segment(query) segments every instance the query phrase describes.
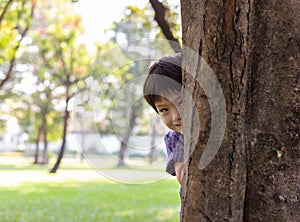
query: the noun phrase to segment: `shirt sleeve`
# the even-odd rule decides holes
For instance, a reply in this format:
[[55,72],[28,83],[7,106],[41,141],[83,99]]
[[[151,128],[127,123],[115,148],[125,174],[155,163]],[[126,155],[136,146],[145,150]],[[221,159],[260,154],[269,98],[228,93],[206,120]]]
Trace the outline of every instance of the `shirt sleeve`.
[[165,141],[168,158],[166,168],[166,172],[174,176],[176,175],[175,170],[174,163],[177,162],[183,162],[184,160],[184,148],[183,135],[175,131],[170,131],[165,137]]

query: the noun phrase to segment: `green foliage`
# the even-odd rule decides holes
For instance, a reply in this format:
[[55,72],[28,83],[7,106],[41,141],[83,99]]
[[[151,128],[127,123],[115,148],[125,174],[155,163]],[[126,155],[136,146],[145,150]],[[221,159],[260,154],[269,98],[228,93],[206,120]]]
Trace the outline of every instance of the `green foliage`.
[[[15,57],[17,51],[17,47],[20,43],[20,39],[24,31],[32,22],[31,12],[32,8],[32,4],[34,4],[34,1],[22,0],[16,0],[11,2],[8,7],[6,12],[4,15],[3,19],[0,24],[0,63],[1,65]],[[3,9],[8,2],[8,0],[0,2],[0,8]]]
[[[80,43],[79,39],[84,30],[81,24],[81,17],[73,11],[69,0],[54,1],[40,0],[13,0],[0,23],[0,72],[5,74],[7,70],[7,64],[14,56],[18,55],[11,80],[6,86],[7,90],[0,91],[0,97],[4,104],[9,106],[9,114],[17,117],[23,131],[29,134],[31,142],[35,141],[38,130],[42,123],[43,113],[47,118],[48,139],[52,141],[57,140],[62,133],[62,118],[63,104],[79,92],[84,97],[90,96],[86,80],[88,76],[99,82],[101,91],[97,95],[102,102],[98,108],[107,113],[115,108],[122,112],[118,113],[125,118],[130,101],[138,99],[137,87],[129,82],[133,79],[144,74],[149,62],[132,63],[132,58],[143,57],[142,52],[136,50],[129,53],[128,47],[132,47],[131,41],[140,40],[148,40],[158,38],[164,38],[154,19],[153,8],[148,4],[141,8],[130,6],[125,9],[123,17],[112,25],[111,29],[115,34],[108,43],[97,43],[95,56],[90,54],[84,45]],[[114,97],[124,86],[128,86],[128,95],[123,95],[125,103],[120,107]],[[96,124],[103,127],[101,132],[111,133],[115,130],[110,126],[111,117],[107,116],[105,121]],[[166,44],[158,44],[154,50],[165,52],[170,51],[170,46]],[[117,48],[123,35],[128,43],[127,48]],[[31,93],[27,92],[21,87],[29,79],[31,83]],[[92,113],[94,103],[84,103],[84,110]],[[21,42],[20,34],[30,27],[25,41]],[[147,122],[142,115],[142,109],[138,110],[138,118],[140,122]],[[170,11],[168,17],[172,21],[176,21],[176,14]],[[1,10],[7,4],[8,0],[0,1]],[[176,22],[170,24],[177,31]],[[31,16],[33,7],[35,7],[34,17]],[[70,98],[65,97],[68,90]],[[88,128],[95,127],[92,122]]]
[[56,111],[52,111],[47,114],[48,131],[48,137],[49,141],[58,141],[61,137],[63,130],[63,125],[61,120],[61,116],[63,115],[59,115]]
[[0,119],[0,136],[3,134],[6,128],[6,120]]
[[[30,96],[33,98],[36,108],[32,114],[34,126],[30,135],[31,141],[34,141],[41,125],[41,119],[46,118],[47,128],[48,140],[53,141],[57,140],[61,137],[63,129],[63,115],[62,111],[64,107],[58,104],[63,100],[68,101],[76,89],[76,84],[80,87],[80,83],[84,82],[84,78],[81,80],[88,72],[90,62],[90,58],[85,47],[78,42],[78,38],[82,32],[81,22],[81,18],[70,10],[69,6],[65,1],[55,4],[55,2],[48,2],[44,1],[37,9],[39,15],[41,19],[34,22],[35,29],[31,32],[34,44],[39,51],[23,54],[34,58],[34,60],[29,61],[34,68],[34,73],[37,78],[36,85],[36,91]],[[53,9],[57,16],[55,17],[52,16]],[[82,88],[86,87],[83,84]],[[65,94],[68,90],[68,95]]]
[[[105,110],[107,113],[105,120],[97,124],[100,133],[109,133],[114,132],[118,134],[126,134],[126,126],[132,117],[136,116],[134,121],[129,128],[134,128],[137,121],[142,124],[148,126],[148,121],[142,116],[145,108],[142,99],[142,78],[146,73],[151,61],[149,58],[153,59],[153,51],[155,51],[155,57],[162,56],[173,51],[167,41],[159,41],[160,38],[165,39],[161,31],[154,19],[154,14],[151,5],[149,3],[142,8],[133,6],[129,6],[125,9],[123,17],[119,20],[114,22],[110,29],[114,34],[111,38],[109,44],[118,46],[107,50],[100,56],[102,64],[109,64],[104,71],[108,72],[115,79],[112,85],[109,80],[103,79],[105,90],[101,93],[104,105],[100,105],[99,109]],[[145,131],[145,127],[140,126],[135,128],[136,134],[144,134],[149,132],[149,129]],[[112,121],[117,119],[117,126],[113,126]],[[105,98],[110,98],[109,104]],[[172,14],[172,19],[176,17],[175,14]]]

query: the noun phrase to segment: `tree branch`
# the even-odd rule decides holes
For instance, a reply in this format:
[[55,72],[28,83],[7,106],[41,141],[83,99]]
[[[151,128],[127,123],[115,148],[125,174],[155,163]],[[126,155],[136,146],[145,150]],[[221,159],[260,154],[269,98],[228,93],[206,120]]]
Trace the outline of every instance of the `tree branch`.
[[62,62],[64,73],[65,71],[66,77],[64,84],[66,84],[70,85],[70,79],[69,81],[70,75],[70,71],[69,73],[67,65],[64,59],[63,52],[63,50],[60,44],[58,44],[58,52]]
[[3,20],[5,14],[9,6],[12,2],[14,0],[9,0],[5,6],[3,11],[2,12],[0,16],[0,26],[1,28],[1,23]]
[[[0,81],[0,89],[11,76],[12,71],[15,64],[17,50],[19,49],[21,42],[27,33],[31,24],[32,23],[28,23],[27,25],[21,34],[21,37],[16,46],[14,50],[14,54],[10,62],[9,68],[4,79]],[[33,16],[33,15],[36,4],[32,4],[30,15],[31,19]],[[0,22],[2,21],[2,17],[3,13],[2,12]],[[5,5],[8,6],[8,5],[9,4]]]
[[169,42],[171,46],[175,52],[180,52],[181,50],[181,48],[178,39],[176,39],[170,30],[170,27],[165,18],[166,9],[162,3],[161,3],[157,0],[149,0],[155,12],[155,16],[154,18],[160,27],[163,33],[167,40],[171,41]]

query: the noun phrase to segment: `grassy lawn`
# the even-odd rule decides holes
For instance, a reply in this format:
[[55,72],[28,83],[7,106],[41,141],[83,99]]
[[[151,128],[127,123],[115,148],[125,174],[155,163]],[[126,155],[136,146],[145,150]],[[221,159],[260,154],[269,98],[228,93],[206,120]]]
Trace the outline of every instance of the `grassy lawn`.
[[1,201],[0,210],[0,217],[2,222],[23,221],[29,222],[66,221],[76,221],[80,222],[91,221],[103,222],[108,221],[114,222],[121,221],[134,221],[138,222],[147,221],[151,222],[158,221],[178,221],[178,207],[179,202],[177,185],[175,180],[165,180],[153,184],[137,185],[130,185],[111,183],[104,181],[74,182],[54,183],[49,184],[43,183],[28,183],[12,188],[4,187],[0,187],[0,197]]
[[[81,222],[110,222],[126,221],[131,222],[153,222],[157,221],[170,222],[174,222],[179,221],[178,214],[180,202],[178,192],[179,186],[177,182],[174,178],[161,180],[156,182],[136,185],[132,184],[131,185],[110,181],[104,178],[88,179],[82,180],[78,179],[74,179],[47,181],[28,181],[12,185],[0,185],[0,222],[41,222],[55,221],[62,222],[76,221]],[[16,173],[21,176],[29,171],[32,173],[31,169],[16,169],[9,171],[0,167],[0,171],[6,171],[6,175],[10,175],[10,173]],[[64,172],[74,173],[78,169],[72,170],[69,169]],[[84,172],[93,171],[86,168]],[[5,180],[5,178],[0,178],[1,181]]]

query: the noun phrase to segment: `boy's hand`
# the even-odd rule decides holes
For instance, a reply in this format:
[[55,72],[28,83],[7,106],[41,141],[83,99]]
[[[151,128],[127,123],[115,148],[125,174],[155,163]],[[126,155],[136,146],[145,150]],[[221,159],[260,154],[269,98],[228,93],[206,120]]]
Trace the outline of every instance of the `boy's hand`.
[[175,162],[174,165],[177,179],[180,184],[182,184],[183,170],[184,163],[182,162]]

